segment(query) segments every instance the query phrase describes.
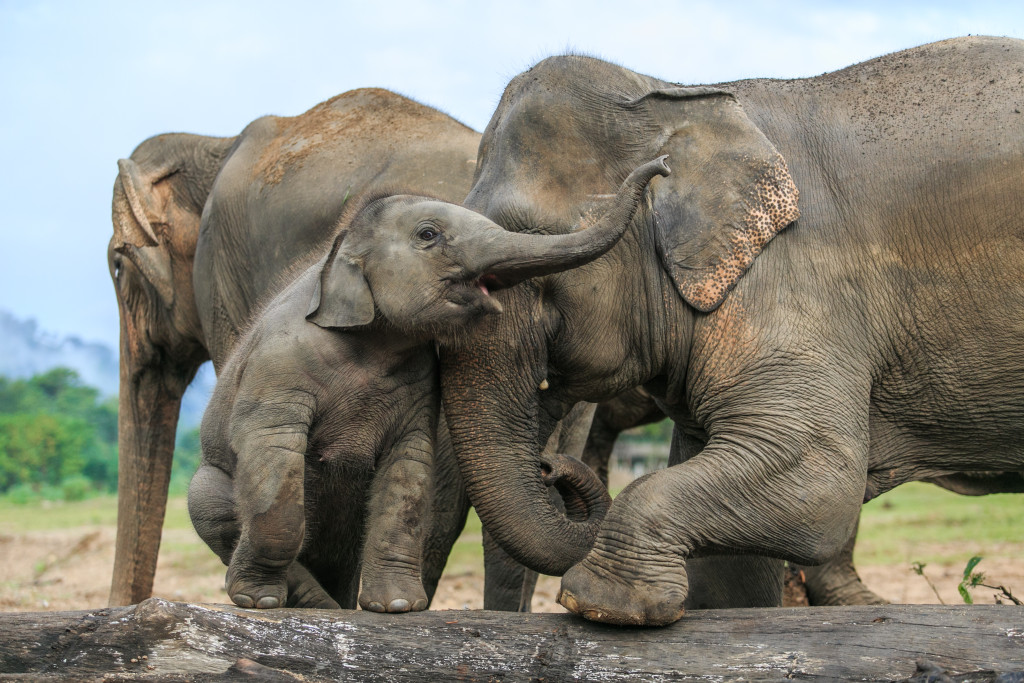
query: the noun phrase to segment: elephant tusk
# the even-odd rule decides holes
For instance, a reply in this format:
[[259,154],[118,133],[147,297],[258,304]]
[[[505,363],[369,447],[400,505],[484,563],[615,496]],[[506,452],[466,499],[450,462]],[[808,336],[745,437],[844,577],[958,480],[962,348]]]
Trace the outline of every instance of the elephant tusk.
[[539,388],[542,391],[547,390],[549,387],[549,383],[547,379],[546,378],[541,381]]

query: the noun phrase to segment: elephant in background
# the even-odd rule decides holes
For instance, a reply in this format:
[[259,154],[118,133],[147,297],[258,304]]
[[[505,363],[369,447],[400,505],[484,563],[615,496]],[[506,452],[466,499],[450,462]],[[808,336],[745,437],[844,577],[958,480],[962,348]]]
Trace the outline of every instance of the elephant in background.
[[[1019,114],[1024,41],[969,36],[915,48],[814,78],[682,87],[581,55],[549,58],[510,82],[483,136],[473,188],[460,207],[406,195],[380,200],[393,234],[363,235],[353,281],[381,278],[381,253],[407,273],[418,306],[352,289],[382,311],[406,311],[403,328],[430,330],[440,345],[442,399],[453,445],[471,501],[499,544],[527,566],[563,576],[560,603],[585,618],[614,624],[663,625],[681,618],[688,598],[687,568],[690,560],[732,551],[814,565],[835,556],[852,536],[862,503],[904,482],[975,472],[1024,472],[1024,328],[1015,312],[1024,307],[1024,123]],[[652,393],[675,422],[671,467],[640,478],[618,495],[604,519],[592,515],[591,486],[579,487],[579,503],[561,513],[546,496],[540,448],[555,422],[577,401],[606,401],[636,385]]]
[[332,241],[332,228],[343,206],[387,187],[404,187],[455,201],[463,197],[474,172],[479,134],[440,112],[382,89],[361,89],[339,95],[296,117],[264,117],[252,122],[238,137],[222,138],[183,134],[158,135],[141,143],[128,159],[121,159],[113,193],[113,234],[108,249],[108,263],[118,302],[120,319],[119,494],[117,540],[110,605],[137,603],[151,595],[165,507],[181,395],[201,364],[211,358],[219,373],[253,312],[276,292],[290,265]]

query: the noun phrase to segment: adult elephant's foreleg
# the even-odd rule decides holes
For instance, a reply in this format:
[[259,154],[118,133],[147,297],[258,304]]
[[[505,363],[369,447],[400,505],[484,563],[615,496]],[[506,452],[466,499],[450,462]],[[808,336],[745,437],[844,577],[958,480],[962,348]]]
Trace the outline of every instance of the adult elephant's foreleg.
[[[820,563],[839,553],[855,526],[866,479],[866,396],[862,412],[843,424],[847,406],[828,407],[822,399],[815,410],[800,412],[800,406],[784,406],[777,412],[758,405],[759,414],[798,416],[787,423],[733,424],[726,420],[716,425],[710,442],[696,458],[638,479],[616,498],[587,557],[564,575],[559,601],[571,611],[594,620],[627,625],[664,625],[681,617],[689,590],[685,564],[690,557],[733,552],[774,557],[806,564]],[[749,415],[753,410],[733,413]]]
[[[684,607],[688,609],[715,609],[781,606],[784,574],[784,561],[762,556],[728,554],[694,558],[687,563],[688,594]],[[705,446],[705,440],[685,433],[680,428],[674,428],[669,460],[670,467],[686,462],[698,454]]]

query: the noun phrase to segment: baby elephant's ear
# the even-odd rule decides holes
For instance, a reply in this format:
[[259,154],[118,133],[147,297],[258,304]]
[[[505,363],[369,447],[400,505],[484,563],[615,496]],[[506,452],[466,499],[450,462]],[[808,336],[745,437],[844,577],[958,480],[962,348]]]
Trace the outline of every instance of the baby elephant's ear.
[[661,153],[671,155],[674,171],[672,176],[660,180],[654,193],[654,217],[662,262],[685,300],[700,311],[709,312],[718,307],[768,243],[777,233],[798,218],[798,193],[782,156],[746,115],[734,97],[726,91],[703,87],[690,88],[681,87],[652,91],[633,104],[646,109],[663,130]]
[[314,289],[306,319],[321,327],[344,329],[362,326],[371,323],[374,318],[374,301],[361,267],[340,249],[334,248],[328,258],[321,262],[323,266]]

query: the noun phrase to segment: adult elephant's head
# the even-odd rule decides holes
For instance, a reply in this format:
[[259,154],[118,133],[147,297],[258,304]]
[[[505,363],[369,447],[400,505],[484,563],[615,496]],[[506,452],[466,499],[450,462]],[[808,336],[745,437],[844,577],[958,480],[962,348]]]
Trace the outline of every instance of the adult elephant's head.
[[172,133],[147,139],[129,157],[118,162],[119,172],[114,184],[112,212],[113,232],[106,255],[118,302],[120,325],[119,464],[118,482],[119,500],[117,541],[110,604],[132,604],[150,596],[165,508],[181,396],[207,354],[193,296],[192,265],[202,210],[217,170],[233,140]]
[[[796,217],[796,191],[782,158],[730,94],[716,88],[679,88],[588,57],[562,57],[546,60],[510,83],[481,141],[475,185],[463,204],[435,228],[417,212],[404,221],[405,240],[419,239],[421,252],[436,250],[448,269],[429,268],[421,274],[413,261],[397,260],[400,249],[372,247],[338,250],[325,272],[322,300],[345,301],[342,312],[362,311],[353,321],[365,323],[376,309],[409,331],[432,334],[442,344],[442,392],[452,441],[472,502],[492,535],[515,559],[543,573],[562,574],[588,552],[600,521],[571,505],[565,515],[552,504],[543,486],[550,475],[540,451],[554,424],[576,400],[604,400],[666,372],[666,355],[683,349],[696,312],[716,309],[770,239]],[[350,280],[367,275],[369,295],[360,302],[339,295],[352,285],[326,276],[344,272]],[[648,183],[654,175],[666,173],[653,158],[669,155],[674,173]],[[572,488],[591,492],[598,479],[580,474]],[[377,285],[370,273],[372,264],[386,274]],[[402,198],[394,205],[415,206]]]

